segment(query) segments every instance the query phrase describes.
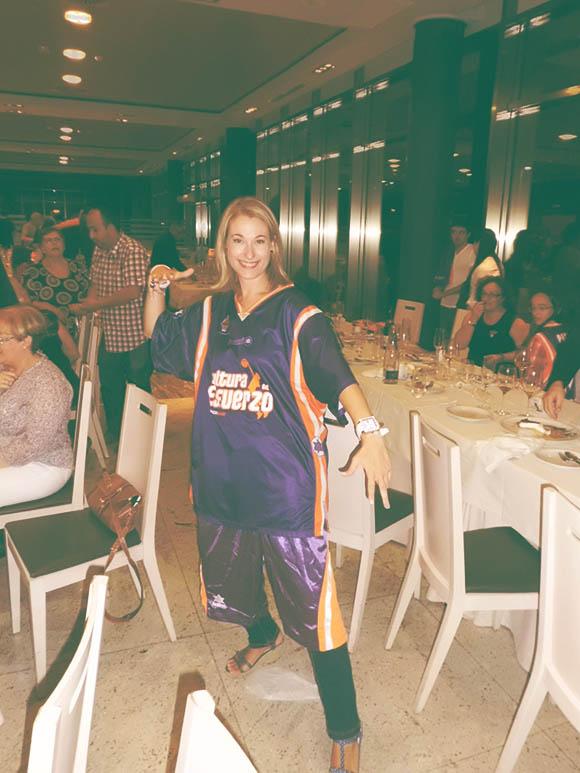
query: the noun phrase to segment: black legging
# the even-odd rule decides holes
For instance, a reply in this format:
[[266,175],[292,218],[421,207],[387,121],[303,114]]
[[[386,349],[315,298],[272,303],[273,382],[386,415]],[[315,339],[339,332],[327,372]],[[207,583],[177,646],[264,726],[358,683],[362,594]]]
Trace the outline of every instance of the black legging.
[[[342,740],[354,738],[359,733],[361,725],[357,710],[355,690],[350,659],[346,643],[340,647],[324,652],[308,650],[325,715],[328,735],[334,740]],[[271,616],[267,615],[248,627],[249,647],[258,648],[274,643],[280,629]]]

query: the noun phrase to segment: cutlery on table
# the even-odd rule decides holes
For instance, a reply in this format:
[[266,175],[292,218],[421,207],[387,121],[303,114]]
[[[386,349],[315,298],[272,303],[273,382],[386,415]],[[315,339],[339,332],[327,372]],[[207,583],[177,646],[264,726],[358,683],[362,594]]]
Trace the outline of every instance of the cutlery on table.
[[560,452],[560,458],[564,461],[570,461],[580,466],[580,456],[577,455],[569,451]]

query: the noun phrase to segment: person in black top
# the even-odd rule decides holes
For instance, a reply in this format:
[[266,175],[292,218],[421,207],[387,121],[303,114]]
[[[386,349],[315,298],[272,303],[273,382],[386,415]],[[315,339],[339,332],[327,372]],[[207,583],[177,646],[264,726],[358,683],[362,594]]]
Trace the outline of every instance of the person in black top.
[[566,341],[559,347],[548,384],[548,388],[543,398],[543,407],[552,418],[557,418],[561,410],[566,394],[566,387],[580,367],[580,327],[576,327],[570,331]]
[[494,356],[499,363],[504,354],[512,352],[520,346],[527,337],[529,330],[528,324],[515,316],[509,292],[503,279],[494,276],[483,278],[477,287],[475,304],[470,311],[461,327],[456,334],[454,341],[461,349],[469,347],[468,359],[476,365],[482,365],[484,357]]
[[151,258],[151,267],[159,264],[163,264],[177,271],[181,271],[185,268],[181,262],[179,252],[177,248],[177,240],[183,237],[183,224],[177,221],[171,221],[167,229],[154,243]]

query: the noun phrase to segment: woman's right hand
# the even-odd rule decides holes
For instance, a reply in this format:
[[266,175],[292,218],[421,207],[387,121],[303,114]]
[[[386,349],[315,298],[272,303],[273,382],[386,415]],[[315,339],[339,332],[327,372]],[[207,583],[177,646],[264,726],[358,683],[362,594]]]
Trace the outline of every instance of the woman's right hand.
[[12,385],[16,379],[16,376],[13,371],[9,370],[0,370],[0,391],[4,391],[8,389]]
[[194,268],[189,268],[183,271],[178,271],[162,264],[153,266],[149,274],[149,288],[154,289],[165,290],[172,282],[190,277],[194,272]]

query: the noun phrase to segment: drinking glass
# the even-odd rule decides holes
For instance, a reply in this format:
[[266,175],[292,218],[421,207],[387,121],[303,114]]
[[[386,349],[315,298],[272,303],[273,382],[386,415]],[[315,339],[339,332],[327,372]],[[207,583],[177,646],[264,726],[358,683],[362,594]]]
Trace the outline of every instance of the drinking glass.
[[520,386],[526,395],[527,399],[527,405],[526,416],[530,416],[531,404],[531,400],[535,394],[541,390],[543,385],[542,374],[541,368],[529,364],[521,373],[520,378]]
[[400,351],[403,352],[406,350],[410,342],[410,323],[408,319],[403,319],[398,327],[398,342]]
[[516,383],[516,368],[514,364],[502,362],[498,365],[496,373],[497,377],[495,384],[500,390],[502,394],[502,399],[500,407],[497,412],[499,415],[504,416],[508,414],[504,407],[505,395],[515,387]]
[[523,377],[524,372],[531,364],[531,356],[530,351],[527,347],[523,347],[517,351],[514,357],[514,364],[516,365],[520,377]]
[[433,343],[436,355],[436,360],[439,364],[443,361],[444,355],[444,349],[447,343],[447,331],[443,328],[436,328],[434,332]]

